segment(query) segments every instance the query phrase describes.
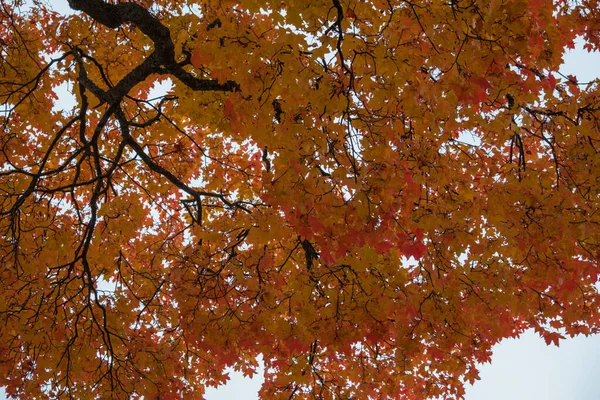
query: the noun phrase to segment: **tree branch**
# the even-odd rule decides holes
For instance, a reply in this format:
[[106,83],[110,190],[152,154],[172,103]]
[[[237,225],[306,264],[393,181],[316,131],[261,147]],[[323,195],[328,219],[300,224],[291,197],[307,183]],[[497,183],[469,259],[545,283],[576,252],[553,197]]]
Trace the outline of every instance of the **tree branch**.
[[154,52],[119,82],[115,87],[109,91],[109,98],[121,100],[132,88],[152,74],[160,72],[171,74],[194,91],[239,91],[239,85],[232,81],[221,83],[214,79],[200,79],[186,71],[175,60],[175,47],[171,38],[169,29],[165,26],[143,6],[133,3],[109,4],[102,0],[68,0],[69,4],[72,9],[83,12],[99,23],[109,28],[115,29],[126,23],[132,23],[154,42]]

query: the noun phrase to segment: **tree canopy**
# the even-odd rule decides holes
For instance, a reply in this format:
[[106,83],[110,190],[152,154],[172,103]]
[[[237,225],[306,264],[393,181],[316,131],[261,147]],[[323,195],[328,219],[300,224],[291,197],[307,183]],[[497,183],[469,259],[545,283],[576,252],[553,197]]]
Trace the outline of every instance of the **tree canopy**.
[[600,326],[598,282],[600,239],[600,103],[598,82],[580,82],[559,72],[564,53],[580,36],[589,51],[600,49],[600,5],[598,0],[326,0],[322,1],[218,0],[68,0],[72,13],[55,12],[50,1],[0,0],[0,385],[14,398],[201,399],[205,387],[224,383],[228,367],[254,375],[261,357],[265,367],[261,398],[376,399],[462,398],[464,383],[478,379],[475,363],[488,361],[493,344],[533,327],[550,344],[568,335],[597,333]]

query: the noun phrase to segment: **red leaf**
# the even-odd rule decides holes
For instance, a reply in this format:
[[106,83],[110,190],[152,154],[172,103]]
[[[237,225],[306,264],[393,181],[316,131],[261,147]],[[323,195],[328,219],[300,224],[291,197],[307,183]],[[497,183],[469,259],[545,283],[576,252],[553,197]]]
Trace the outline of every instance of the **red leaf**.
[[421,259],[424,255],[426,251],[426,247],[423,243],[419,242],[417,242],[413,244],[406,247],[405,255],[408,257],[412,257],[416,260],[417,260]]
[[553,344],[558,347],[559,345],[559,340],[564,339],[566,338],[562,335],[556,332],[551,332],[545,331],[541,333],[541,334],[544,340],[547,345]]
[[323,233],[325,230],[325,225],[321,222],[319,218],[316,218],[313,214],[309,214],[307,219],[309,224],[311,228],[314,233]]
[[377,253],[381,254],[385,254],[389,253],[389,252],[392,247],[392,245],[388,242],[384,241],[380,241],[375,245],[375,249]]
[[550,85],[551,90],[554,90],[556,86],[556,79],[553,75],[552,73],[549,73],[548,77]]
[[209,63],[211,60],[212,62],[213,57],[210,53],[206,52],[202,49],[202,46],[197,46],[192,52],[190,59],[191,64],[195,67],[198,68]]
[[236,107],[235,100],[232,98],[236,95],[230,95],[224,102],[224,114],[229,120],[231,127],[235,131],[240,131],[240,122],[238,113]]
[[474,77],[470,79],[471,82],[475,84],[479,87],[485,90],[493,88],[493,84],[492,86],[489,81],[483,77]]

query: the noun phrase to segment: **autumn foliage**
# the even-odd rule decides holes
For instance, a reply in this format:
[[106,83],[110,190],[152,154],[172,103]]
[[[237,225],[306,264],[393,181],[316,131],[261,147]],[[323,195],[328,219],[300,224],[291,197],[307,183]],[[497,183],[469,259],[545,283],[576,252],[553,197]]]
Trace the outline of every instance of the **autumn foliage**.
[[599,0],[457,0],[441,1],[359,0],[289,1],[249,0],[157,1],[69,0],[70,12],[57,11],[40,1],[0,0],[0,385],[14,398],[201,399],[205,387],[225,383],[228,366],[253,376],[261,357],[265,365],[262,399],[393,399],[462,398],[464,382],[477,380],[476,362],[489,361],[491,345],[532,327],[551,344],[568,335],[596,333],[600,327],[598,282],[600,239],[600,102],[598,82],[580,82],[559,72],[564,53],[581,36],[588,50],[600,49]]

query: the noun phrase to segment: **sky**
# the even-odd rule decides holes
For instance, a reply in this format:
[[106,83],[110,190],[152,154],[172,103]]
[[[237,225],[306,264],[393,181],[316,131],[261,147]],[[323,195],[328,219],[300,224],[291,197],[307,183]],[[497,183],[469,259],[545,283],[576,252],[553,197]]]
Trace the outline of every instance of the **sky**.
[[[480,380],[466,387],[466,400],[598,400],[600,396],[600,380],[598,376],[600,369],[600,336],[578,337],[561,341],[559,347],[546,345],[543,339],[532,331],[528,331],[519,338],[506,340],[495,346],[491,363],[480,366]],[[230,373],[231,380],[227,384],[215,389],[208,389],[205,396],[207,400],[257,400],[262,379],[257,375],[253,379],[245,378],[239,373]]]
[[[568,399],[581,400],[600,400],[600,336],[580,336],[561,341],[559,347],[546,345],[543,339],[532,331],[528,331],[519,338],[505,340],[494,347],[491,363],[479,366],[481,380],[466,386],[466,400],[564,400]],[[230,382],[220,387],[207,389],[205,396],[207,400],[257,400],[259,390],[263,380],[261,374],[257,374],[253,379],[243,377],[241,373],[230,372]],[[600,53],[590,54],[583,50],[581,42],[575,48],[567,53],[561,71],[565,75],[575,75],[579,82],[588,82],[600,76]],[[65,0],[52,0],[58,10],[67,8]],[[0,388],[0,400],[7,400],[4,391]]]

